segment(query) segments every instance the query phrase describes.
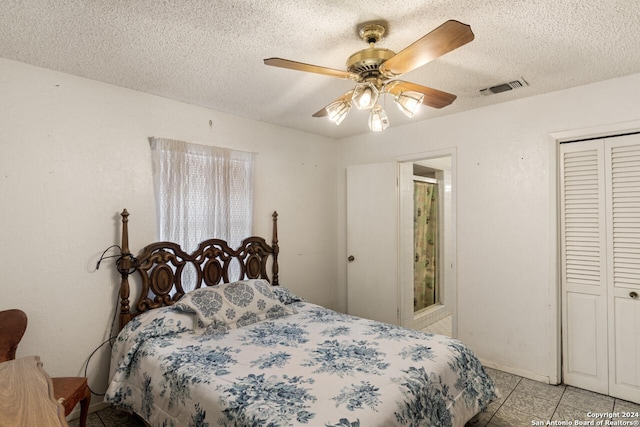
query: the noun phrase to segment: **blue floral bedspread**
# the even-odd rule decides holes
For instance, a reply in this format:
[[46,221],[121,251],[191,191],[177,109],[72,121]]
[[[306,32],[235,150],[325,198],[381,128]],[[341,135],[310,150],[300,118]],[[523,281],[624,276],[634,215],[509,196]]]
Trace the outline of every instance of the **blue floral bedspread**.
[[473,353],[459,341],[444,336],[434,335],[338,313],[310,303],[299,302],[292,304],[298,313],[231,330],[224,334],[198,335],[193,332],[193,319],[191,315],[169,308],[154,310],[134,318],[119,334],[112,353],[111,380],[105,400],[123,409],[136,413],[153,426],[339,426],[343,427],[408,426],[462,426],[496,397],[494,385]]

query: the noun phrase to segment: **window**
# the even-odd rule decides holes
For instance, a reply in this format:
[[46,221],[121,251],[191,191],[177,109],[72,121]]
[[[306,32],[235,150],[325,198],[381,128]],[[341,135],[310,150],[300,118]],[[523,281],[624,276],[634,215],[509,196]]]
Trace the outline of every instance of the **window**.
[[192,144],[180,141],[158,138],[150,138],[151,145],[159,240],[179,243],[185,251],[192,252],[201,241],[214,237],[226,240],[234,248],[244,239],[252,234],[253,171],[254,154],[230,149]]

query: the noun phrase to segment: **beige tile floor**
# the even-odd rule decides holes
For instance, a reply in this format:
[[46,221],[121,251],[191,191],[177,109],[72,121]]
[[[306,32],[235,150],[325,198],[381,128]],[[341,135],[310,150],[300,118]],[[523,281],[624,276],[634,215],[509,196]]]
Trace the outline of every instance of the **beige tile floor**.
[[[598,420],[588,414],[593,413],[640,412],[640,405],[633,403],[569,386],[563,385],[553,386],[524,378],[486,367],[487,372],[495,382],[500,394],[499,399],[489,405],[486,411],[480,414],[470,421],[466,426],[484,426],[495,427],[504,426],[513,427],[539,425],[547,425],[547,421],[571,421],[572,424],[557,423],[556,425],[577,425],[576,420],[584,422],[594,421],[595,426]],[[627,421],[640,422],[638,417],[623,419]],[[601,420],[621,420],[621,417],[608,417]],[[612,423],[607,424],[600,425],[616,425]]]
[[452,316],[448,316],[430,325],[422,330],[429,333],[451,336],[452,326]]
[[[486,410],[467,423],[466,427],[484,426],[489,427],[520,427],[538,425],[547,425],[547,421],[571,421],[576,426],[576,420],[597,422],[597,419],[589,417],[590,413],[640,412],[640,405],[573,387],[564,385],[553,386],[490,368],[486,368],[487,373],[493,378],[499,392],[499,399],[489,405]],[[146,425],[137,417],[110,407],[89,415],[88,427],[142,427]],[[451,317],[438,321],[424,330],[428,332],[451,335]],[[638,418],[625,419],[612,417],[606,420],[640,421]],[[70,422],[70,427],[77,427],[79,423],[75,420]],[[600,425],[615,425],[614,423],[604,424]]]

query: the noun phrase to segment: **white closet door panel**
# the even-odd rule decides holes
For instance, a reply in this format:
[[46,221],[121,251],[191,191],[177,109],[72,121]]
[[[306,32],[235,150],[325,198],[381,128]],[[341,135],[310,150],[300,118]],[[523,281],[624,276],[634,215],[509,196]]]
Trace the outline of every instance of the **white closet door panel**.
[[608,200],[606,215],[607,219],[607,229],[609,236],[607,249],[608,257],[608,303],[609,315],[608,320],[609,352],[609,395],[640,403],[640,300],[637,296],[640,292],[640,135],[629,135],[605,140],[606,154],[606,173]]
[[561,201],[562,215],[561,228],[563,244],[562,250],[563,262],[563,283],[567,286],[591,286],[600,288],[604,286],[604,271],[605,253],[604,212],[602,203],[604,199],[602,170],[603,152],[601,144],[593,143],[570,144],[561,146],[561,174],[562,180]]
[[607,348],[605,342],[603,346],[603,336],[605,341],[607,331],[606,300],[598,295],[593,295],[577,292],[566,292],[566,303],[567,327],[565,331],[565,341],[569,350],[564,365],[564,380],[567,384],[601,393],[607,393]]
[[607,275],[605,206],[604,147],[602,141],[590,141],[578,143],[560,145],[561,204],[562,305],[563,341],[563,380],[568,384],[605,394],[608,389],[607,312],[607,294],[606,279]]
[[640,403],[640,332],[640,299],[632,297],[634,289],[615,288],[613,299],[614,314],[613,320],[613,339],[610,347],[615,351],[610,368],[610,377],[609,394],[623,399]]
[[608,243],[609,282],[613,287],[636,288],[640,289],[640,135],[629,135],[621,137],[606,139],[606,176],[610,202],[607,207],[607,228],[611,237]]

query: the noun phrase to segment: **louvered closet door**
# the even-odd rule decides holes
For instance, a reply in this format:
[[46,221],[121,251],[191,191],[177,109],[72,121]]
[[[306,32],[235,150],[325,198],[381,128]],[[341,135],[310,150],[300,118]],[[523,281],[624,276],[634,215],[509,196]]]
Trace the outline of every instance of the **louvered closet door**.
[[640,403],[640,297],[640,220],[640,135],[629,135],[605,140],[606,154],[606,173],[608,196],[607,212],[608,250],[609,334],[609,395]]
[[576,143],[562,144],[560,148],[561,208],[562,299],[563,351],[563,379],[565,383],[601,393],[607,393],[608,387],[606,256],[604,148],[601,140]]

